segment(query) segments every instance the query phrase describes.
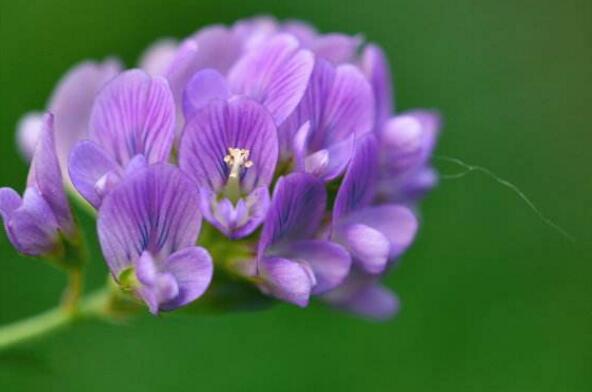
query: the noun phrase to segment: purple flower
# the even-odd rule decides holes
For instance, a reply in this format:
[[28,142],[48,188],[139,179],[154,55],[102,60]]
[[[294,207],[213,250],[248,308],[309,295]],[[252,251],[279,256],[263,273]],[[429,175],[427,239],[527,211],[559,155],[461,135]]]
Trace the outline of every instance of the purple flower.
[[280,179],[276,186],[270,208],[265,221],[258,247],[256,274],[261,280],[260,289],[280,299],[303,307],[307,305],[310,295],[319,295],[337,287],[346,277],[350,269],[351,259],[347,251],[342,247],[330,241],[314,239],[320,227],[324,214],[326,202],[326,194],[323,183],[312,176],[302,173],[294,173]]
[[[116,60],[110,59],[100,63],[87,61],[77,65],[67,72],[58,84],[49,101],[48,110],[55,115],[55,138],[56,150],[63,176],[68,179],[67,165],[70,152],[76,142],[87,137],[89,120],[92,106],[97,93],[107,82],[115,77],[121,71],[121,64]],[[31,158],[42,129],[42,113],[31,112],[25,115],[19,123],[17,138],[19,146],[25,157]]]
[[54,127],[54,117],[50,113],[43,116],[41,133],[35,149],[29,172],[26,189],[22,198],[12,188],[0,188],[0,212],[9,238],[13,245],[19,252],[33,256],[49,254],[59,250],[61,236],[71,240],[76,236],[76,230],[64,190],[55,144]]
[[167,161],[173,144],[175,121],[175,108],[173,98],[166,80],[160,77],[151,77],[143,71],[132,70],[123,73],[107,85],[96,98],[91,114],[90,123],[89,140],[79,142],[72,151],[69,164],[70,176],[75,187],[84,198],[95,207],[100,206],[102,199],[119,181],[126,171],[130,171],[135,165],[129,165],[132,161],[141,166],[145,162],[149,164]]
[[204,248],[194,246],[200,230],[199,194],[191,182],[180,170],[169,164],[163,163],[135,171],[125,178],[104,200],[98,213],[98,233],[103,254],[115,279],[124,287],[131,289],[146,302],[152,313],[172,310],[193,301],[204,293],[211,280],[213,272],[212,258]]
[[371,274],[377,274],[383,272],[388,262],[400,256],[412,242],[416,234],[418,222],[412,212],[406,207],[400,205],[388,204],[375,206],[370,204],[374,199],[376,184],[378,148],[374,135],[368,135],[357,143],[355,154],[339,189],[337,193],[333,214],[333,238],[338,242],[343,244],[353,256],[354,263],[363,270]]
[[195,182],[199,188],[201,196],[200,205],[205,219],[231,238],[240,238],[252,233],[263,220],[269,205],[269,194],[268,187],[274,175],[278,153],[277,132],[273,119],[261,105],[246,97],[235,97],[228,100],[214,100],[204,107],[198,109],[186,127],[180,144],[179,157],[180,166]]
[[342,174],[350,160],[355,139],[372,131],[374,116],[374,101],[371,88],[361,72],[351,64],[335,66],[324,60],[318,58],[304,97],[293,114],[280,129],[280,138],[284,157],[292,151],[298,169],[312,174],[327,181],[334,179]]

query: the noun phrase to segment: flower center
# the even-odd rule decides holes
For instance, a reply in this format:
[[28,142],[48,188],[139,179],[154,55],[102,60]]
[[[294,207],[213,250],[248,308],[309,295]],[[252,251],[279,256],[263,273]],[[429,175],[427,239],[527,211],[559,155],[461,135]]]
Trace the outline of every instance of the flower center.
[[230,167],[231,171],[229,175],[230,178],[239,178],[241,168],[250,168],[253,164],[253,162],[249,160],[250,151],[247,149],[236,148],[228,147],[228,154],[224,158],[224,162]]
[[225,189],[225,196],[229,198],[231,201],[235,202],[239,199],[241,194],[240,189],[240,175],[243,168],[247,169],[253,166],[253,162],[249,158],[250,152],[248,149],[228,147],[228,153],[224,158],[224,162],[230,167],[230,171],[227,183]]

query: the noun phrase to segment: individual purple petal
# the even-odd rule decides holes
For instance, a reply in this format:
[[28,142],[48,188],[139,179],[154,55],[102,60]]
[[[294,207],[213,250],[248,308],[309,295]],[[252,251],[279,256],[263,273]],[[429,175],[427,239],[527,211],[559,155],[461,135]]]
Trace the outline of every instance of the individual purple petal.
[[387,288],[376,282],[376,278],[367,276],[360,273],[353,273],[343,285],[325,295],[323,299],[330,304],[342,309],[373,320],[382,321],[386,320],[394,315],[399,311],[400,305],[399,301],[396,295]]
[[184,116],[187,121],[191,119],[196,112],[214,99],[220,99],[225,100],[230,97],[230,91],[225,79],[218,71],[211,69],[207,69],[198,72],[191,78],[184,90],[183,105]]
[[145,50],[140,59],[139,63],[139,67],[150,75],[155,76],[163,75],[166,70],[173,60],[177,53],[179,44],[174,39],[166,38],[165,39],[161,39],[155,42]]
[[303,173],[294,173],[279,179],[276,185],[269,210],[266,217],[260,239],[258,250],[260,257],[269,246],[280,246],[287,241],[305,239],[310,238],[319,227],[324,214],[326,202],[326,195],[324,184],[313,176]]
[[314,40],[318,37],[318,32],[314,27],[307,23],[297,20],[288,20],[282,24],[281,28],[283,32],[290,34],[296,37],[303,46],[309,47]]
[[17,144],[24,157],[29,161],[32,157],[43,125],[43,114],[38,112],[31,112],[24,115],[19,121],[17,125]]
[[[228,101],[216,100],[198,112],[185,128],[180,145],[179,158],[180,167],[194,179],[198,185],[217,192],[227,185],[230,176],[235,172],[239,179],[242,193],[247,194],[257,187],[270,184],[274,172],[278,154],[276,129],[272,119],[262,106],[245,97],[237,97]],[[245,151],[247,155],[244,162],[236,160],[237,165],[236,170],[229,163],[228,158],[232,153],[229,149]]]
[[394,110],[393,94],[390,68],[386,57],[382,49],[378,46],[370,44],[365,49],[362,55],[361,66],[364,73],[370,82],[374,93],[376,109],[375,116],[375,125],[377,130],[379,130]]
[[67,235],[74,235],[75,227],[67,198],[65,192],[58,158],[56,154],[54,123],[54,117],[50,114],[46,114],[43,119],[43,124],[39,140],[37,143],[31,164],[27,181],[28,187],[34,187],[46,201],[54,215],[61,230]]
[[307,307],[312,288],[316,284],[314,274],[310,268],[306,264],[278,257],[265,257],[260,261],[259,268],[259,272],[263,279],[263,283],[260,284],[260,288],[265,292],[270,294],[280,299],[297,305],[301,307]]
[[4,205],[1,207],[6,230],[9,238],[11,242],[18,251],[24,254],[32,256],[38,256],[52,252],[56,248],[58,241],[58,223],[50,206],[36,188],[27,188],[23,197],[22,203],[18,208],[14,208],[16,204],[15,194],[7,194],[5,189],[1,190]]
[[312,289],[311,293],[317,295],[328,291],[336,287],[343,282],[350,269],[351,262],[351,258],[349,254],[344,248],[337,244],[328,241],[314,240],[304,240],[291,243],[284,249],[282,254],[289,255],[289,259],[307,262],[306,263],[314,273],[315,283]]
[[238,21],[232,26],[232,30],[235,36],[239,38],[246,53],[268,43],[269,39],[279,32],[279,24],[275,18],[267,16],[260,16]]
[[[383,234],[390,243],[389,258],[394,259],[401,255],[411,244],[417,231],[418,225],[417,219],[410,209],[406,207],[398,205],[381,205],[383,206],[369,207],[349,215],[343,222],[343,227],[347,227],[353,223],[367,226]],[[339,227],[338,230],[343,230]]]
[[212,259],[208,252],[203,248],[199,247],[188,247],[172,254],[165,260],[163,268],[174,276],[179,289],[178,295],[172,300],[161,305],[161,310],[171,310],[187,304],[199,297],[205,292],[211,281],[213,274],[213,264]]
[[391,244],[386,236],[380,231],[367,225],[358,223],[351,223],[338,225],[334,233],[335,238],[346,245],[354,260],[367,272],[373,274],[377,274],[383,272],[388,263],[391,251]]
[[343,140],[353,134],[359,137],[371,131],[373,126],[374,118],[374,100],[370,86],[362,74],[356,67],[347,64],[336,67],[335,77],[329,93],[324,102],[323,116],[319,123],[318,129],[311,134],[309,149],[314,151]]
[[319,150],[314,153],[307,156],[304,160],[304,170],[313,175],[326,181],[330,181],[338,177],[346,168],[354,151],[355,135],[353,134],[344,140],[336,142],[325,149]]
[[228,78],[231,89],[234,93],[247,95],[262,103],[269,111],[278,125],[282,123],[294,110],[302,98],[307,86],[314,64],[313,54],[308,51],[299,49],[298,41],[290,35],[280,34],[259,48],[248,53],[230,70]]
[[136,171],[128,176],[104,199],[98,214],[98,233],[104,256],[114,276],[118,277],[121,271],[131,266],[133,260],[139,257],[144,251],[148,251],[157,260],[161,260],[176,251],[193,245],[197,238],[201,223],[201,215],[199,211],[199,194],[192,182],[178,169],[168,164],[156,164],[145,170]]
[[93,107],[90,123],[90,135],[92,140],[100,144],[120,165],[124,166],[132,158],[138,154],[144,155],[150,163],[166,161],[169,156],[173,142],[175,125],[175,107],[172,95],[166,81],[159,77],[153,78],[141,70],[132,70],[123,73],[107,85],[98,96]]
[[360,37],[353,37],[343,34],[333,33],[320,36],[310,42],[306,47],[312,50],[317,56],[325,59],[335,64],[339,64],[352,61],[361,42]]
[[0,188],[0,215],[5,222],[9,220],[13,212],[22,205],[22,200],[19,194],[11,188],[5,187]]
[[368,135],[357,141],[353,157],[337,194],[335,204],[333,210],[333,220],[336,221],[342,216],[351,212],[369,205],[375,195],[378,166],[378,147],[374,135]]
[[183,92],[187,83],[193,76],[198,71],[209,68],[214,69],[225,75],[228,70],[236,61],[242,53],[242,43],[240,39],[234,32],[223,26],[211,26],[201,30],[195,35],[182,42],[177,53],[164,73],[164,75],[169,82],[177,105],[181,105]]
[[82,141],[77,144],[72,151],[69,164],[71,181],[78,192],[92,205],[97,209],[100,205],[102,200],[107,193],[113,189],[121,177],[122,171],[120,167],[114,160],[101,146],[91,141]]

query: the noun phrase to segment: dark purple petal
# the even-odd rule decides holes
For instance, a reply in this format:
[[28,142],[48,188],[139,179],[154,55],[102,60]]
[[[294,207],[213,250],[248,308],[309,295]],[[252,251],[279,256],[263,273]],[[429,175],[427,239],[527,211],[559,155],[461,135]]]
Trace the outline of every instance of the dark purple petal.
[[295,304],[301,307],[307,307],[312,288],[315,284],[314,272],[308,266],[302,263],[278,257],[266,257],[261,260],[259,270],[264,282],[259,285],[263,291],[274,296],[279,299]]
[[311,293],[317,295],[328,291],[336,287],[343,282],[350,269],[351,262],[351,258],[349,254],[344,248],[337,244],[328,241],[314,240],[303,240],[289,244],[282,252],[291,259],[306,263],[314,273],[314,277],[316,282],[312,289]]
[[43,119],[43,124],[39,140],[36,146],[31,164],[27,181],[28,187],[36,188],[51,209],[60,228],[66,235],[73,235],[75,230],[74,224],[68,201],[65,192],[58,158],[56,154],[54,124],[54,117],[50,114],[46,114]]
[[370,82],[374,94],[376,107],[375,120],[376,129],[380,130],[380,128],[393,112],[394,108],[391,75],[390,68],[386,57],[382,49],[376,45],[370,44],[365,49],[362,55],[361,66],[364,73]]
[[313,176],[303,173],[294,173],[279,179],[275,188],[270,207],[265,220],[258,249],[260,258],[269,246],[281,246],[283,242],[310,238],[319,227],[324,215],[326,202],[326,195],[324,184]]
[[191,78],[184,90],[183,105],[184,118],[189,121],[197,111],[205,106],[214,99],[220,99],[225,100],[230,97],[230,91],[225,79],[218,71],[211,69],[207,69],[198,72]]
[[294,110],[302,98],[307,86],[314,64],[313,54],[308,51],[299,49],[298,41],[290,35],[282,34],[275,37],[259,48],[246,54],[230,71],[228,78],[231,89],[234,93],[247,95],[262,103],[269,111],[278,125],[282,123]]
[[225,157],[229,155],[229,148],[238,149],[245,149],[249,151],[248,160],[252,162],[250,167],[241,167],[240,172],[240,186],[243,193],[248,194],[255,188],[261,186],[267,186],[271,181],[274,172],[278,154],[277,131],[272,119],[263,107],[250,99],[243,97],[237,97],[227,101],[218,100],[210,102],[208,106],[197,112],[184,131],[180,146],[179,157],[180,167],[193,178],[200,187],[210,189],[216,192],[220,191],[226,184],[231,172],[229,163],[225,162]]
[[71,154],[69,166],[70,176],[72,183],[76,189],[90,204],[96,208],[100,206],[102,200],[107,193],[112,190],[119,180],[122,174],[122,170],[112,157],[99,145],[91,141],[86,140],[78,143],[74,148]]
[[36,188],[27,188],[23,197],[21,205],[15,208],[18,195],[3,188],[0,192],[2,193],[1,200],[4,205],[0,206],[6,230],[9,238],[14,247],[20,252],[27,255],[34,256],[44,255],[53,251],[56,247],[59,240],[58,231],[59,226],[54,214],[50,206]]
[[378,149],[375,137],[372,135],[369,135],[357,141],[355,148],[354,155],[337,194],[335,204],[333,210],[333,220],[337,221],[340,217],[370,204],[375,194],[376,188],[376,182],[378,171]]
[[175,107],[172,95],[166,81],[159,77],[153,78],[141,70],[132,70],[124,73],[112,81],[100,92],[94,104],[90,122],[90,135],[92,140],[100,144],[120,165],[125,166],[131,158],[139,154],[145,155],[149,163],[166,161],[169,157],[173,142],[175,126]]
[[333,144],[324,149],[319,150],[314,153],[307,156],[304,160],[303,166],[305,171],[325,181],[330,181],[338,177],[345,169],[350,161],[354,151],[355,135],[353,134],[346,139]]
[[104,199],[98,214],[98,232],[102,250],[106,260],[115,278],[124,269],[129,267],[144,251],[148,251],[157,260],[162,260],[176,251],[193,245],[197,238],[201,223],[201,215],[199,211],[199,194],[193,183],[178,169],[168,164],[156,164],[145,170],[138,170],[125,177],[119,185]]

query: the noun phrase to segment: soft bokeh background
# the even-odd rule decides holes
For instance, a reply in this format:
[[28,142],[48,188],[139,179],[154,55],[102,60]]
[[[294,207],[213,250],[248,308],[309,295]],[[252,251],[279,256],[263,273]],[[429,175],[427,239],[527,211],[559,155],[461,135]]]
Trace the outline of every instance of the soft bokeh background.
[[[440,108],[446,119],[446,128],[437,152],[489,168],[519,186],[543,212],[577,238],[574,244],[546,225],[514,193],[481,174],[471,174],[459,180],[444,181],[424,204],[422,233],[400,267],[387,281],[400,295],[405,306],[398,318],[384,324],[371,323],[329,310],[317,304],[304,311],[284,304],[265,312],[218,316],[143,318],[126,327],[87,324],[0,356],[0,391],[100,391],[218,390],[302,391],[313,390],[364,391],[592,391],[592,206],[592,183],[590,107],[592,103],[592,4],[589,0],[445,1],[356,1],[198,0],[0,1],[0,184],[22,188],[27,170],[14,147],[14,126],[20,115],[31,109],[41,109],[61,73],[81,59],[118,55],[131,67],[145,46],[160,36],[182,37],[205,25],[262,13],[308,20],[324,31],[360,32],[386,49],[394,67],[398,110],[420,106]],[[60,273],[43,264],[17,256],[2,231],[0,238],[0,323],[26,317],[56,304],[64,280]],[[106,271],[95,248],[91,286],[100,284]],[[457,166],[436,162],[443,173],[456,173]],[[88,233],[92,234],[92,222],[85,220]]]

